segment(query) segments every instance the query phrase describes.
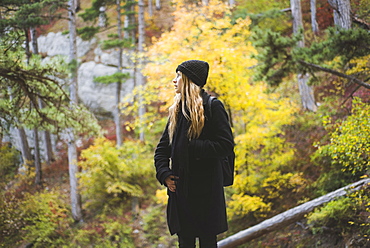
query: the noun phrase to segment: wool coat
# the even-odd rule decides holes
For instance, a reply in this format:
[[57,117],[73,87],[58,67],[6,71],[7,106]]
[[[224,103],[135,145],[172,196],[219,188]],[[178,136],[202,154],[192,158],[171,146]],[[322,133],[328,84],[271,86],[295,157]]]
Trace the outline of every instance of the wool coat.
[[[165,184],[165,180],[168,176],[173,175],[178,176],[177,187],[176,192],[167,191],[168,196],[167,215],[167,222],[171,235],[178,233],[185,235],[201,236],[208,235],[216,235],[225,231],[228,229],[226,213],[226,209],[223,184],[222,163],[223,158],[232,153],[234,146],[234,141],[227,113],[221,101],[213,99],[211,108],[212,114],[209,116],[206,115],[205,124],[199,138],[190,140],[186,140],[187,144],[187,149],[171,149],[171,145],[169,141],[168,123],[156,148],[154,158],[156,170],[156,177],[161,184]],[[187,173],[184,173],[173,160],[180,154],[187,157],[188,164]],[[202,89],[203,104],[205,113],[209,110],[208,101],[210,96]],[[186,190],[181,190],[184,186]]]

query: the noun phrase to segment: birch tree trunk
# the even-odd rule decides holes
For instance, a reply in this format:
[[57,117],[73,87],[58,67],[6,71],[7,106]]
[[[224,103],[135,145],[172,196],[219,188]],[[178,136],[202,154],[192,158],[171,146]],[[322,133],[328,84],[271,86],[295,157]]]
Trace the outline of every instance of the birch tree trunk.
[[[299,89],[302,104],[302,108],[313,112],[317,111],[317,106],[314,97],[313,91],[309,85],[307,83],[309,79],[309,77],[307,74],[303,75],[298,72],[297,78]],[[304,28],[303,27],[302,14],[300,0],[290,0],[293,20],[293,33],[298,33],[300,29]],[[298,47],[303,47],[305,46],[304,42],[304,38],[297,43]]]
[[98,26],[102,28],[106,27],[107,22],[106,17],[106,13],[105,15],[106,9],[106,7],[105,6],[101,6],[99,9],[100,15],[99,13],[98,22]]
[[319,29],[316,17],[316,9],[317,11],[316,4],[316,0],[310,0],[311,17],[311,24],[313,33],[317,34],[319,31]]
[[160,10],[161,8],[161,1],[160,0],[156,0],[156,10]]
[[[122,140],[121,119],[121,115],[119,106],[121,99],[121,92],[122,84],[119,80],[116,84],[115,101],[116,104],[114,112],[114,119],[116,131],[116,146],[119,147],[122,145]],[[117,32],[119,41],[123,40],[122,34],[121,13],[121,2],[120,0],[116,0],[117,10]],[[118,60],[118,72],[122,72],[122,55],[123,51],[122,47],[119,47]]]
[[148,0],[148,9],[149,17],[152,17],[153,15],[153,0]]
[[[71,205],[72,215],[73,219],[77,222],[82,220],[81,202],[81,198],[78,191],[78,180],[75,174],[78,172],[77,161],[77,149],[74,135],[73,130],[69,129],[68,132],[68,160],[69,166],[70,188]],[[70,90],[71,109],[78,103],[77,94],[77,75],[78,71],[77,62],[76,27],[76,11],[75,0],[69,0],[69,31],[70,45],[69,62],[72,68],[71,67]]]
[[[139,0],[138,5],[139,3],[138,25],[138,57],[139,55],[138,62],[137,77],[137,87],[142,88],[144,84],[144,77],[141,71],[143,67],[144,62],[143,59],[143,52],[145,37],[145,31],[144,10],[144,4],[143,0]],[[139,104],[139,108],[140,130],[140,140],[144,142],[143,120],[145,112],[145,110],[143,104],[143,100],[141,94],[139,94],[138,98]]]
[[351,9],[350,2],[350,0],[328,0],[329,4],[333,7],[334,17],[334,21],[335,25],[341,28],[346,29],[350,29],[352,24],[350,13]]
[[[143,67],[143,58],[144,38],[145,40],[144,32],[145,28],[144,15],[144,4],[143,0],[139,0],[138,3],[139,8],[138,17],[138,41],[137,54],[138,60],[137,58],[138,63],[134,64],[136,65],[135,74],[136,74],[135,78],[137,81],[136,85],[140,90],[144,84],[144,77],[141,71]],[[145,113],[142,96],[139,89],[138,99],[139,107],[138,113],[140,122],[140,132],[139,136],[141,141],[144,141],[143,121],[143,117]],[[139,213],[139,197],[132,197],[132,210],[135,220]]]

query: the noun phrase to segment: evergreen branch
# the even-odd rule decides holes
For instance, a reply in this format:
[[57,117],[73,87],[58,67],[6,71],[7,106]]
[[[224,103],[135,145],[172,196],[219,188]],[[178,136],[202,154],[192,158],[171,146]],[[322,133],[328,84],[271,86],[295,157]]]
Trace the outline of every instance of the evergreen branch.
[[338,71],[327,68],[301,60],[298,60],[298,62],[302,64],[318,70],[324,71],[337,76],[348,79],[368,89],[370,89],[370,84],[368,84],[352,76],[339,72]]

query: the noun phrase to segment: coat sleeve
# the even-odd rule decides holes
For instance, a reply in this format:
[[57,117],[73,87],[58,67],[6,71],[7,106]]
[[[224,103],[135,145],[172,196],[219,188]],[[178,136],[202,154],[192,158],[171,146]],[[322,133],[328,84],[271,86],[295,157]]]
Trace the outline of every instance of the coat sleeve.
[[212,107],[211,130],[210,134],[208,135],[209,139],[194,139],[189,142],[189,150],[190,154],[196,158],[222,157],[228,156],[232,153],[234,146],[234,141],[228,117],[227,113],[222,102],[217,99],[212,102]]
[[155,151],[154,159],[156,170],[156,177],[159,182],[163,185],[164,184],[165,186],[165,179],[172,174],[172,172],[169,166],[170,163],[171,149],[169,142],[168,128],[168,124],[167,123],[166,127],[158,144]]

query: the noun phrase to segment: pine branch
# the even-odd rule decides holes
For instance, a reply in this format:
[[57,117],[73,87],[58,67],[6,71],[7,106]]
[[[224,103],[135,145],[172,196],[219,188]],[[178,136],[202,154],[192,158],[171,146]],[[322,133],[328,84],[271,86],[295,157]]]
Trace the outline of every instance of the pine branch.
[[337,76],[348,79],[368,89],[370,89],[370,84],[368,84],[360,80],[355,77],[339,72],[338,71],[327,68],[301,60],[297,61],[302,64],[310,67],[315,69],[330,73]]

